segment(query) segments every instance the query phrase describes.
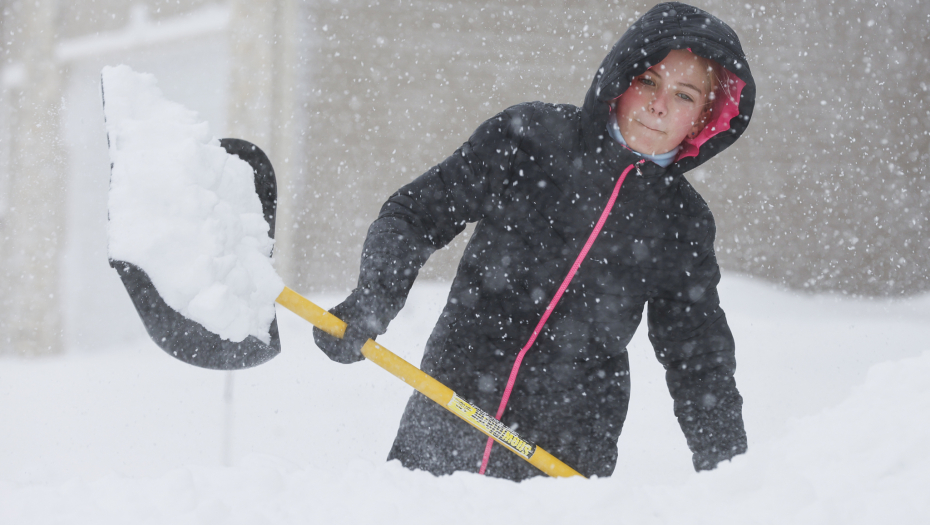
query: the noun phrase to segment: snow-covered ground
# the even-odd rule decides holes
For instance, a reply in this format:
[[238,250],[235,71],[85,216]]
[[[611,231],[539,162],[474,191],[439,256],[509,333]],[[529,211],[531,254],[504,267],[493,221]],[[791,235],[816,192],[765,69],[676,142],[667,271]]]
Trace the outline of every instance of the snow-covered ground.
[[[720,291],[738,346],[738,384],[744,397],[750,452],[710,473],[695,474],[656,360],[641,328],[630,347],[633,395],[615,476],[607,479],[536,479],[517,484],[462,473],[440,479],[384,461],[410,389],[369,362],[348,366],[331,363],[313,346],[310,325],[278,308],[283,354],[263,366],[233,373],[200,370],[172,359],[140,335],[136,343],[110,348],[75,348],[59,359],[0,359],[0,523],[166,523],[474,523],[480,521],[746,524],[751,523],[925,523],[930,511],[930,329],[930,296],[900,301],[801,296],[738,276],[726,276]],[[447,292],[447,285],[418,282],[405,310],[380,341],[415,364]],[[312,297],[328,308],[342,297]]]

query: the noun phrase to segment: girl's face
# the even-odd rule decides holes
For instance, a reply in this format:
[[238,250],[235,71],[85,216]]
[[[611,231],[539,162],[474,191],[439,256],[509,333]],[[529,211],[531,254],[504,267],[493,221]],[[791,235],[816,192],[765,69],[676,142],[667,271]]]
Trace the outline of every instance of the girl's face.
[[711,91],[710,78],[704,61],[686,50],[672,50],[665,59],[634,79],[630,87],[618,100],[616,110],[617,120],[622,136],[630,148],[638,152],[651,155],[669,152],[677,146],[689,135],[700,132],[703,127],[705,112]]

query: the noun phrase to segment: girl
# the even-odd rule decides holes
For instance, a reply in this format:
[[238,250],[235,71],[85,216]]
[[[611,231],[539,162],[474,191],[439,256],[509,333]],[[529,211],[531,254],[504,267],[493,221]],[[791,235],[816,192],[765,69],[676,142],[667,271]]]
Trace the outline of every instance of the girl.
[[[596,72],[582,107],[534,102],[511,107],[482,124],[454,154],[391,196],[369,229],[362,256],[358,286],[345,301],[331,311],[350,325],[342,341],[316,331],[317,345],[333,360],[345,363],[360,360],[363,341],[383,333],[402,305],[418,271],[431,254],[448,243],[471,222],[478,222],[458,268],[447,303],[425,349],[420,368],[585,475],[610,476],[617,461],[617,443],[629,401],[628,345],[646,307],[650,339],[664,368],[676,415],[693,455],[694,468],[704,471],[746,450],[741,397],[736,388],[734,343],[715,289],[720,275],[713,248],[715,227],[711,211],[683,175],[731,145],[747,127],[754,103],[754,83],[736,34],[722,21],[694,7],[675,2],[656,5],[624,34]],[[518,481],[541,473],[515,455],[491,444],[452,414],[415,392],[406,407],[389,459],[439,475],[465,469]]]

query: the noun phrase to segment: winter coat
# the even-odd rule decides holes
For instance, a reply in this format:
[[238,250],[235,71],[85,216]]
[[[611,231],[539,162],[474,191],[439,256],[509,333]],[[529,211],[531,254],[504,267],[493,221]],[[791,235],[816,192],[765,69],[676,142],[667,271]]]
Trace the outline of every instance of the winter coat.
[[[460,262],[446,305],[426,346],[421,368],[488,413],[495,414],[516,356],[528,338],[592,230],[623,170],[641,158],[607,135],[610,103],[629,87],[632,79],[676,49],[688,48],[727,67],[730,83],[741,87],[728,112],[715,109],[718,120],[707,125],[703,137],[666,169],[645,161],[628,174],[606,224],[521,367],[503,422],[585,475],[610,476],[616,464],[618,439],[626,414],[630,392],[627,347],[647,308],[649,337],[666,374],[675,412],[693,455],[695,469],[705,469],[746,450],[741,397],[736,388],[734,343],[716,289],[720,275],[714,252],[715,224],[708,206],[683,175],[734,143],[747,127],[754,103],[754,83],[736,34],[725,23],[700,10],[677,2],[656,5],[625,33],[599,67],[582,107],[534,102],[513,106],[483,123],[455,153],[391,196],[370,228],[364,246],[358,285],[344,305],[354,318],[363,319],[380,334],[402,306],[418,271],[431,253],[447,244],[470,223],[478,223]],[[398,459],[404,466],[443,475],[457,470],[478,471],[487,438],[417,392],[406,407],[389,459]],[[518,480],[542,473],[498,445],[492,452],[486,474]]]

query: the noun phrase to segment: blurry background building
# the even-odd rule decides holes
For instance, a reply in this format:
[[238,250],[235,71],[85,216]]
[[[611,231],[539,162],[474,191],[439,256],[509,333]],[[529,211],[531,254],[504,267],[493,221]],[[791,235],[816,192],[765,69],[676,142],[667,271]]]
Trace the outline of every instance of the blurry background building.
[[[100,68],[121,63],[155,75],[167,97],[199,112],[217,135],[250,139],[270,154],[279,178],[276,265],[289,285],[303,292],[351,289],[357,275],[361,243],[382,202],[397,188],[454,151],[479,123],[512,104],[529,100],[581,104],[596,68],[611,45],[651,3],[614,0],[462,1],[412,0],[230,0],[226,1],[2,0],[0,52],[0,353],[34,354],[110,345],[141,335],[142,327],[106,256],[106,199],[109,169],[99,90]],[[910,295],[930,290],[930,184],[927,180],[930,145],[930,3],[926,1],[789,0],[760,3],[712,0],[695,3],[727,21],[739,33],[758,85],[757,108],[748,132],[733,148],[689,176],[713,208],[718,222],[717,252],[724,270],[748,273],[791,288],[868,295]],[[433,257],[421,278],[450,279],[470,230]]]

